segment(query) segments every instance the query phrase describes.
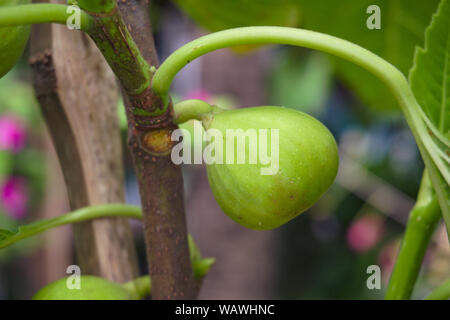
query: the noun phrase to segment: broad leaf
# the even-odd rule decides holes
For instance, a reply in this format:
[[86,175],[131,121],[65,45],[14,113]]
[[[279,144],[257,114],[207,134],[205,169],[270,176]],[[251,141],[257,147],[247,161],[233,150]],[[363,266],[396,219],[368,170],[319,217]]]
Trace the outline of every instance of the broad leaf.
[[[415,1],[407,0],[347,0],[343,1],[329,0],[298,0],[302,14],[302,26],[308,29],[333,35],[356,43],[377,54],[394,65],[406,75],[413,64],[414,47],[423,44],[424,32],[439,2],[438,0]],[[398,104],[387,88],[374,76],[367,71],[351,63],[338,58],[332,58],[338,74],[347,85],[358,94],[365,103],[380,110],[392,109],[397,108]],[[376,5],[380,6],[381,29],[368,30],[366,22],[370,15],[365,12],[370,5]]]
[[410,85],[414,95],[422,110],[421,115],[429,132],[423,133],[423,138],[429,141],[424,143],[433,161],[433,167],[426,164],[440,203],[443,215],[447,225],[447,230],[450,236],[450,139],[450,19],[450,0],[442,0],[438,11],[433,17],[431,24],[426,31],[424,48],[418,48],[415,55],[414,66],[410,73]]
[[414,67],[410,70],[410,84],[417,101],[436,128],[449,138],[450,132],[450,1],[443,1],[439,11],[433,18],[431,26],[427,29],[425,39],[425,47],[416,50]]
[[199,25],[213,32],[236,27],[260,25],[291,26],[297,26],[299,19],[299,11],[295,0],[173,0],[179,7]]

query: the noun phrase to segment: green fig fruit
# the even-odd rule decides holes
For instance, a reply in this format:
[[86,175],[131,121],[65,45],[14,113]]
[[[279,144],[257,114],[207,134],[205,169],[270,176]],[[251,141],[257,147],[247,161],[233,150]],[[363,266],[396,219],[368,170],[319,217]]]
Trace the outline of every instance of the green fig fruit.
[[[34,295],[33,300],[136,300],[141,299],[149,295],[151,290],[151,280],[148,275],[137,278],[125,284],[120,284],[109,281],[99,277],[91,276],[80,276],[80,289],[69,289],[68,284],[68,277],[62,278],[47,285],[41,289]],[[200,281],[205,277],[214,263],[215,258],[203,258],[192,236],[188,233],[188,242],[190,257],[195,278]]]
[[80,289],[69,289],[67,285],[67,277],[55,281],[42,288],[33,296],[33,300],[132,300],[137,298],[122,285],[109,281],[99,277],[91,276],[80,276]]
[[[27,43],[29,36],[30,30],[30,26],[18,26],[16,27],[6,27],[0,28],[0,78],[10,71],[17,62],[21,56]],[[11,6],[31,3],[31,0],[2,0],[0,3],[0,8]]]
[[[222,210],[233,220],[246,227],[259,230],[273,229],[282,225],[312,206],[332,184],[337,174],[339,158],[337,146],[333,136],[323,124],[307,114],[294,110],[281,107],[263,106],[226,111],[214,114],[202,122],[210,137],[210,141],[222,140],[213,147],[206,147],[204,154],[210,152],[210,160],[206,161],[208,177],[214,196]],[[239,147],[238,139],[234,138],[238,131],[245,139],[245,148]],[[255,153],[258,154],[255,162]]]

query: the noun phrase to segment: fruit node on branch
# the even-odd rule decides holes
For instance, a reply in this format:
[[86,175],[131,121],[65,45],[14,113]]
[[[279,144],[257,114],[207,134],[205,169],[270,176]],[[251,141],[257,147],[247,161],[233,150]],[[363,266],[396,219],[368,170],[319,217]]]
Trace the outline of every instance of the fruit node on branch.
[[167,127],[167,123],[172,122],[173,114],[173,110],[171,102],[166,111],[163,111],[163,103],[157,94],[148,87],[144,92],[134,95],[130,94],[128,95],[131,105],[131,116],[135,123],[134,124],[137,130],[142,131],[150,129],[158,129],[163,127]]

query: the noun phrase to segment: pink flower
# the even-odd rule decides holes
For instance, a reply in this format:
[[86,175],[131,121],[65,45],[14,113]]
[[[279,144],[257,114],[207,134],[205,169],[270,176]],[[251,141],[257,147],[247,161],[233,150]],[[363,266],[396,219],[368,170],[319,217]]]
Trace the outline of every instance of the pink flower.
[[377,244],[381,237],[383,232],[383,221],[379,216],[375,215],[366,215],[359,218],[348,228],[346,237],[349,247],[354,251],[360,253],[366,252],[372,248]]
[[211,94],[207,91],[203,89],[198,89],[190,91],[188,94],[186,94],[184,98],[185,100],[192,99],[197,99],[202,100],[206,102],[211,103],[213,98]]
[[0,150],[8,150],[15,153],[19,152],[23,148],[25,144],[26,136],[26,130],[21,120],[13,116],[9,115],[4,115],[0,117]]
[[20,219],[24,218],[27,212],[28,200],[28,188],[27,183],[24,178],[16,177],[12,177],[7,179],[6,179],[0,187],[0,204],[3,208],[6,214],[8,214],[11,218],[16,219]]

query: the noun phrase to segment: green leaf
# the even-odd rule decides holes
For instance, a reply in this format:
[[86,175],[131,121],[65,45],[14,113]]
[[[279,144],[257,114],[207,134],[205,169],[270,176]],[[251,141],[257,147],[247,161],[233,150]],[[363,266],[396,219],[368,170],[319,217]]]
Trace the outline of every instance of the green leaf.
[[[19,59],[22,55],[29,38],[30,30],[30,26],[18,26],[14,27],[4,27],[0,28],[0,79],[11,70],[16,64]],[[8,9],[6,7],[32,3],[31,0],[0,0],[0,7],[3,9]]]
[[437,14],[433,18],[432,23],[426,32],[425,41],[425,48],[416,48],[415,61],[414,67],[411,70],[409,78],[411,88],[419,104],[430,120],[438,130],[448,137],[450,134],[450,18],[450,1],[443,1]]
[[[347,0],[343,1],[329,0],[299,0],[300,9],[303,15],[302,22],[305,28],[330,34],[356,43],[377,54],[394,65],[406,75],[413,64],[414,47],[423,44],[424,36],[424,31],[430,20],[431,15],[436,10],[439,0],[414,1],[412,5],[411,0]],[[359,95],[363,102],[380,110],[396,109],[398,105],[391,93],[378,79],[367,71],[349,62],[333,57],[332,60],[338,75],[347,85]],[[368,30],[366,22],[370,15],[365,12],[370,5],[379,5],[381,12],[381,30]]]
[[[414,95],[421,108],[420,114],[427,130],[422,136],[423,142],[429,153],[431,159],[423,158],[427,164],[428,170],[441,207],[442,213],[447,226],[447,230],[450,236],[450,133],[450,23],[450,0],[442,0],[438,10],[426,31],[424,48],[417,48],[413,67],[410,73],[410,85]],[[432,166],[429,165],[432,159]]]
[[295,0],[173,0],[179,7],[199,25],[213,32],[236,27],[259,25],[290,26],[296,26],[299,21],[299,11]]

